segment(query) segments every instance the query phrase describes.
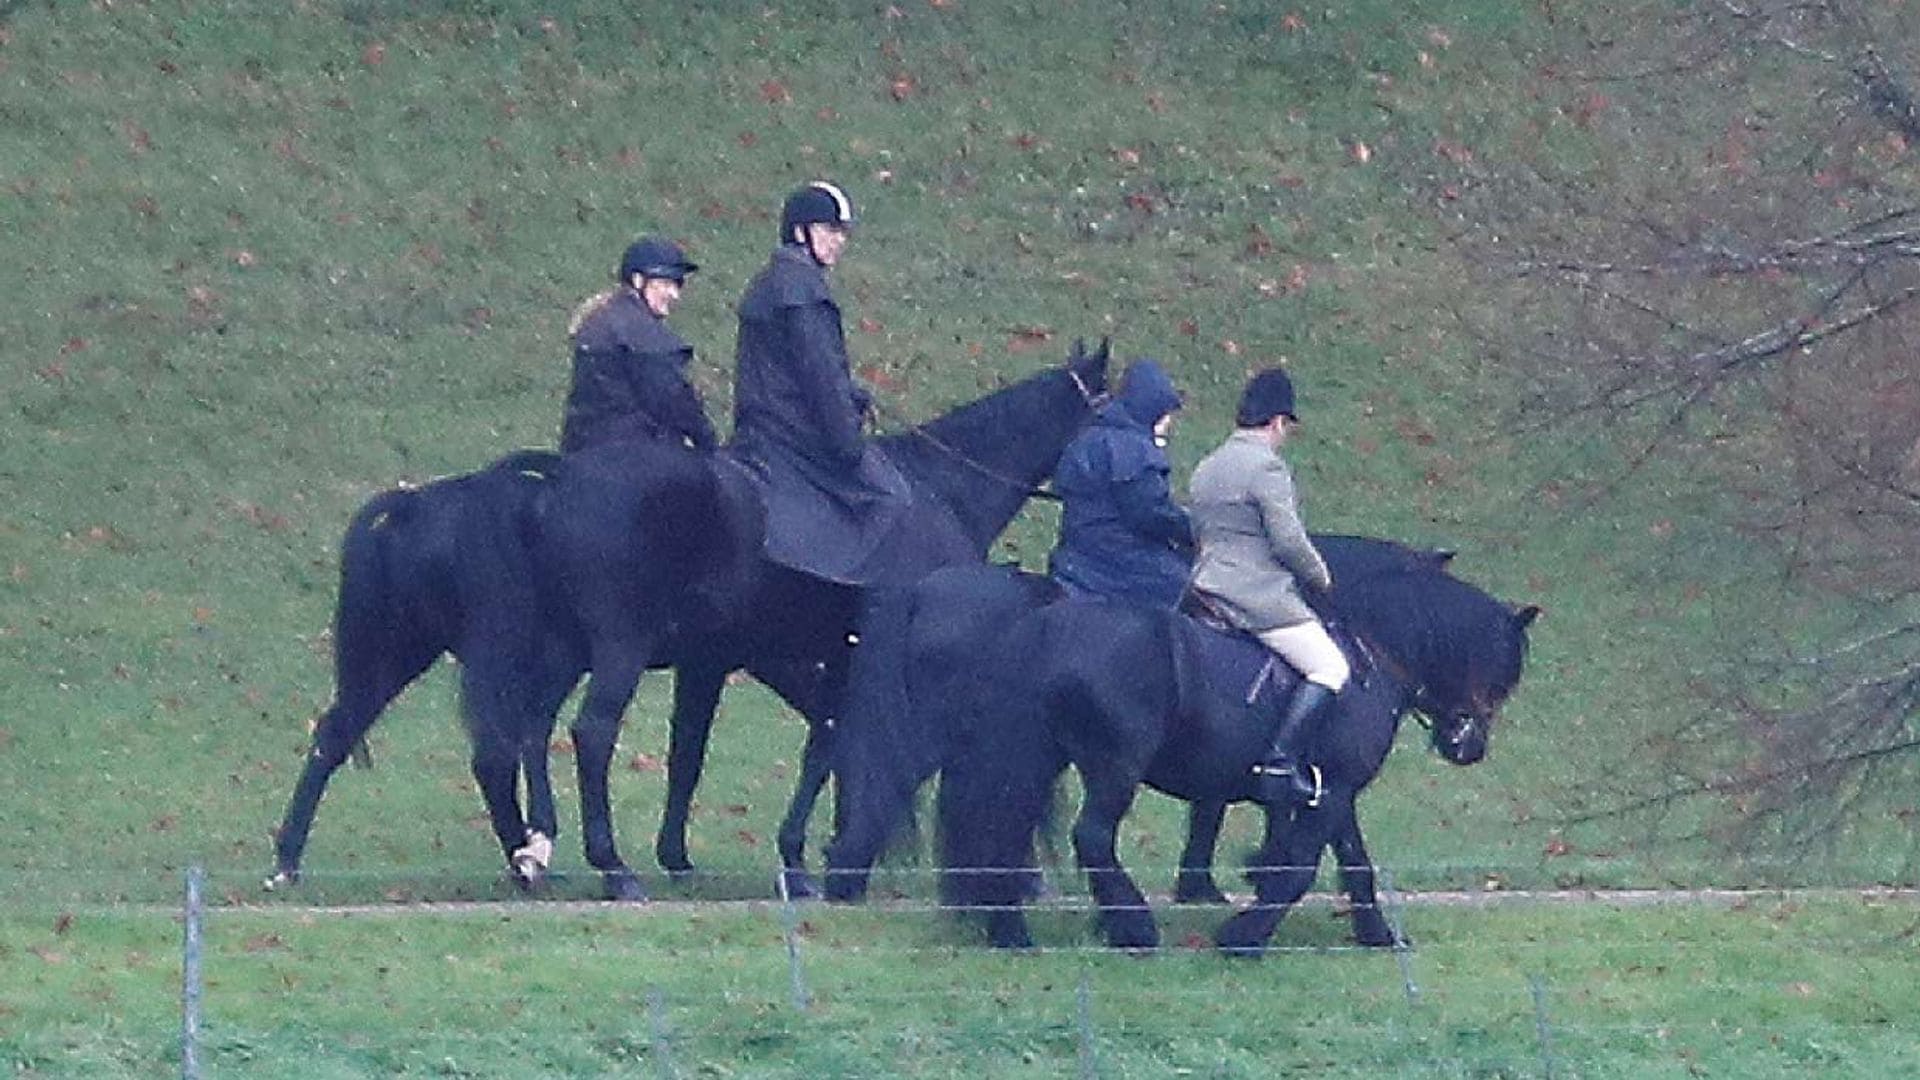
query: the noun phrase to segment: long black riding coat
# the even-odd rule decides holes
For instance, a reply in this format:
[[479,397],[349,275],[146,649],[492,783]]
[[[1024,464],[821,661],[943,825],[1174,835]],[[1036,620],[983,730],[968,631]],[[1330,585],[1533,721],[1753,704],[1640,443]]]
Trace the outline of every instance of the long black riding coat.
[[574,335],[573,375],[563,422],[561,448],[565,453],[616,440],[653,439],[687,443],[700,450],[714,449],[718,441],[699,394],[686,375],[693,348],[647,307],[640,295],[628,287],[616,290],[583,321]]
[[907,584],[936,566],[970,557],[955,537],[944,537],[940,514],[915,514],[913,490],[894,464],[862,436],[862,420],[869,398],[852,379],[839,306],[833,300],[823,268],[799,245],[785,245],[774,252],[767,266],[752,280],[740,302],[733,451],[761,480],[767,507],[766,556],[778,563],[827,580],[853,585]]

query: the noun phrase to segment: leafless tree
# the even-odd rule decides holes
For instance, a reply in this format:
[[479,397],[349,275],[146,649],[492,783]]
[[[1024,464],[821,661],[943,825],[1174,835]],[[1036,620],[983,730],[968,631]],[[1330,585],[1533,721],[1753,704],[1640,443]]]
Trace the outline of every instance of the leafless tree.
[[1920,782],[1920,105],[1920,5],[1834,0],[1714,0],[1705,4],[1588,9],[1560,24],[1579,50],[1542,68],[1539,115],[1514,155],[1444,155],[1444,170],[1425,177],[1488,291],[1458,313],[1532,388],[1526,416],[1541,431],[1593,420],[1632,444],[1625,475],[1661,455],[1688,453],[1713,463],[1714,483],[1744,495],[1741,528],[1777,545],[1797,582],[1825,589],[1850,616],[1781,628],[1774,646],[1716,689],[1714,717],[1652,736],[1663,772],[1613,799],[1613,811],[1646,817],[1709,797],[1721,812],[1708,828],[1753,850],[1801,851],[1837,842],[1860,814],[1914,813]]

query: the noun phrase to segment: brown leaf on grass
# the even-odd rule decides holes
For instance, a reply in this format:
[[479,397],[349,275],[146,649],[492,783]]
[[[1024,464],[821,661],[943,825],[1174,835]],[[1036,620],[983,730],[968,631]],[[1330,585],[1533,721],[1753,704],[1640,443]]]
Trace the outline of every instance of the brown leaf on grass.
[[1303,16],[1296,12],[1289,12],[1281,18],[1281,28],[1288,33],[1296,33],[1306,29],[1306,22]]
[[642,773],[661,773],[665,771],[665,762],[658,757],[642,752],[634,754],[628,762],[628,767],[630,771]]
[[1271,236],[1256,222],[1249,225],[1247,239],[1243,249],[1245,254],[1251,257],[1263,257],[1272,253],[1275,245]]
[[751,808],[747,805],[742,803],[734,803],[723,806],[723,812],[731,816],[740,817],[746,816],[751,812]]
[[55,965],[64,964],[67,959],[66,954],[44,946],[37,945],[29,947],[29,951],[45,963]]
[[1022,132],[1010,140],[1012,145],[1023,150],[1033,150],[1041,144],[1041,138],[1034,132]]
[[1163,114],[1168,111],[1169,105],[1164,95],[1158,92],[1150,92],[1144,96],[1144,102],[1149,109],[1156,114]]
[[1560,836],[1556,835],[1550,837],[1544,848],[1544,855],[1549,858],[1566,856],[1573,852],[1572,845]]
[[65,936],[70,930],[75,919],[71,912],[61,912],[54,920],[53,931],[56,936]]
[[130,149],[137,155],[144,155],[153,149],[152,140],[150,134],[131,120],[122,120],[122,130],[129,144]]
[[173,814],[163,814],[149,821],[149,830],[156,833],[165,833],[172,832],[178,825],[178,817]]
[[858,327],[861,332],[871,334],[881,332],[884,328],[883,324],[876,320],[868,317],[863,317],[858,322]]
[[750,130],[746,130],[739,133],[736,140],[743,149],[750,149],[757,145],[758,141],[758,137],[756,133]]
[[915,95],[919,89],[915,80],[911,74],[902,73],[892,77],[888,85],[888,93],[895,102],[903,102]]
[[1192,337],[1197,335],[1199,328],[1197,321],[1191,318],[1183,318],[1177,324],[1177,328],[1178,332],[1185,336]]
[[376,67],[384,63],[386,56],[386,46],[382,43],[377,41],[370,43],[364,47],[361,56],[362,64],[368,67]]
[[736,832],[736,837],[742,845],[749,847],[757,847],[760,841],[757,835],[751,831],[742,829]]
[[268,932],[248,937],[243,943],[243,950],[248,953],[257,953],[276,950],[285,948],[286,942],[278,933]]
[[1309,277],[1308,269],[1302,264],[1295,264],[1285,280],[1284,285],[1288,291],[1296,291],[1302,288],[1307,284]]
[[570,737],[564,736],[558,736],[550,740],[549,749],[551,753],[562,755],[571,755],[576,750]]
[[130,204],[131,208],[141,217],[150,220],[157,218],[159,214],[159,208],[156,200],[149,195],[143,195],[134,199]]
[[792,102],[792,94],[780,79],[769,79],[762,82],[759,89],[762,101],[769,104],[783,104]]

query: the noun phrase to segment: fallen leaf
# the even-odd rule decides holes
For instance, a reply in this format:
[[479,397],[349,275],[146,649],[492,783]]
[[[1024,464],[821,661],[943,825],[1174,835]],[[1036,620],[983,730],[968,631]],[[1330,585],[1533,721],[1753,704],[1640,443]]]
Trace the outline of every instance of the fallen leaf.
[[365,46],[361,55],[362,62],[365,66],[372,67],[382,65],[386,57],[386,47],[383,43],[375,41]]
[[792,101],[791,91],[778,79],[769,79],[760,84],[760,92],[762,100],[769,104],[784,104]]

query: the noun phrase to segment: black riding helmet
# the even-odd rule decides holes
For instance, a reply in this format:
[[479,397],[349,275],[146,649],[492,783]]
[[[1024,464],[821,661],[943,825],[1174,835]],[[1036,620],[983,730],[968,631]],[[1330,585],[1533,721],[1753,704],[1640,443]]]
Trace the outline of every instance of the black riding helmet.
[[814,181],[792,193],[784,204],[781,222],[781,243],[796,244],[803,242],[795,236],[796,228],[813,223],[836,225],[842,228],[851,228],[856,221],[853,205],[840,187],[827,181]]
[[622,259],[618,273],[621,283],[630,283],[635,273],[645,278],[660,278],[684,285],[686,278],[698,269],[698,265],[692,262],[678,245],[664,238],[649,236],[640,239],[628,247]]
[[1252,377],[1246,385],[1236,414],[1236,426],[1244,428],[1264,426],[1277,416],[1284,416],[1297,421],[1295,397],[1291,380],[1282,368],[1270,368],[1261,371]]

